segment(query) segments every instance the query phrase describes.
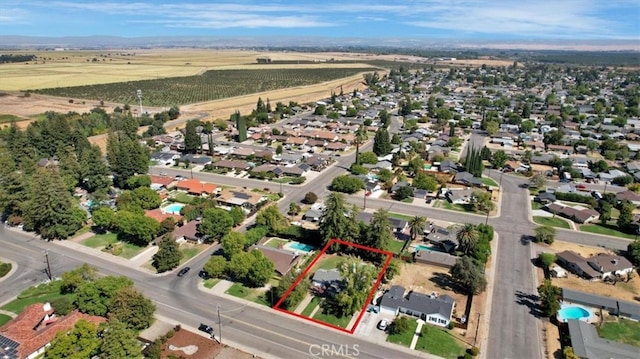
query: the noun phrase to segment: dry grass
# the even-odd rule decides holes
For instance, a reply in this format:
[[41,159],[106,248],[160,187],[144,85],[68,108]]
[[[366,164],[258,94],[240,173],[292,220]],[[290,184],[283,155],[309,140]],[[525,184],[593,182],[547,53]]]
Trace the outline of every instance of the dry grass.
[[637,274],[632,278],[630,282],[621,282],[614,285],[599,281],[590,282],[570,273],[568,278],[552,278],[553,284],[560,287],[576,290],[602,296],[615,298],[631,302],[637,302],[637,298],[640,298],[640,280]]
[[[556,241],[547,248],[554,252],[558,253],[563,251],[570,250],[575,252],[586,258],[594,255],[600,253],[607,253],[614,254],[614,252],[609,251],[604,248],[590,246],[566,242],[556,240]],[[550,252],[545,249],[544,251]]]
[[559,335],[559,331],[557,326],[552,323],[548,320],[543,320],[543,325],[545,337],[545,351],[547,359],[558,359],[563,358],[561,345]]

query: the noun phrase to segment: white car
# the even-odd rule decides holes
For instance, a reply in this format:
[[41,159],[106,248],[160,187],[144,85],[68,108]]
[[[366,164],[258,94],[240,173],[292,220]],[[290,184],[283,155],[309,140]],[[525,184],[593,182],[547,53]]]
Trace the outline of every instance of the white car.
[[381,330],[385,331],[387,328],[389,324],[388,320],[384,319],[383,319],[378,323],[377,327],[380,331]]

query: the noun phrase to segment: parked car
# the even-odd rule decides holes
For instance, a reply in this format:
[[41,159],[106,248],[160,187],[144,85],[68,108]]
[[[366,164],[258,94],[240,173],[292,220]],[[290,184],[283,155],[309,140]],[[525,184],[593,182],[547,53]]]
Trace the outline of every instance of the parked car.
[[199,330],[206,333],[213,336],[214,330],[212,327],[201,323],[198,328],[198,330]]
[[389,324],[388,320],[384,319],[383,319],[381,320],[380,320],[377,326],[378,329],[383,331],[386,330]]
[[598,200],[602,200],[603,199],[603,195],[600,192],[596,191],[592,191],[591,193],[594,198]]
[[162,176],[167,176],[167,172],[160,172],[159,175]]
[[579,191],[588,191],[588,187],[587,189],[586,185],[582,184],[577,184],[576,187]]
[[180,277],[184,276],[185,275],[190,271],[190,267],[186,267],[182,268],[178,273],[177,276]]
[[203,279],[207,279],[207,275],[206,271],[202,270],[200,270],[198,274],[199,277]]

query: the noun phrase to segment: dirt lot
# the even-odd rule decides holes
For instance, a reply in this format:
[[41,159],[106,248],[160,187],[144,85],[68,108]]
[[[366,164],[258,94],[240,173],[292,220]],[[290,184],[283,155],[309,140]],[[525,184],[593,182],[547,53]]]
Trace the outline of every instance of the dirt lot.
[[541,248],[539,251],[553,252],[558,253],[566,250],[570,250],[575,252],[581,255],[586,258],[599,253],[607,253],[614,254],[613,252],[608,250],[605,248],[589,246],[585,245],[566,242],[556,240],[552,245],[548,246],[540,246]]
[[458,288],[449,280],[448,269],[431,265],[413,263],[415,264],[402,263],[400,273],[386,286],[397,285],[403,286],[407,291],[412,290],[426,294],[430,294],[435,292],[441,295],[446,294],[454,298],[456,305],[454,311],[454,317],[459,318],[460,315],[464,314],[464,310],[467,300],[467,296],[460,291],[454,291]]

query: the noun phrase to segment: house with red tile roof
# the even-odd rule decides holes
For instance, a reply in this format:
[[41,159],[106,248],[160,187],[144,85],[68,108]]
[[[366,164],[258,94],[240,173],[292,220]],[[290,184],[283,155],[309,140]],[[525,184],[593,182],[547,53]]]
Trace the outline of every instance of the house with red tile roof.
[[164,188],[169,188],[174,181],[176,180],[170,177],[150,175],[151,185],[153,189],[153,187]]
[[15,359],[21,358],[32,359],[41,356],[59,331],[70,331],[79,320],[84,320],[97,325],[107,320],[103,317],[91,316],[75,311],[63,317],[59,317],[54,314],[53,310],[49,304],[36,303],[25,308],[22,313],[2,327],[0,329],[0,341],[3,345],[0,348],[0,358]]
[[152,218],[159,222],[161,222],[167,218],[173,218],[176,223],[181,221],[182,220],[182,216],[176,214],[163,212],[162,210],[158,208],[158,209],[149,210],[145,210],[145,216],[148,217]]
[[211,195],[218,192],[219,190],[218,186],[214,184],[201,182],[195,179],[188,179],[183,181],[179,181],[176,185],[176,189],[187,192],[192,195],[201,196]]

